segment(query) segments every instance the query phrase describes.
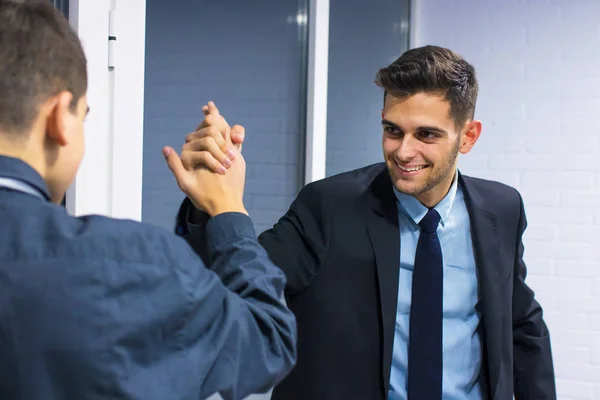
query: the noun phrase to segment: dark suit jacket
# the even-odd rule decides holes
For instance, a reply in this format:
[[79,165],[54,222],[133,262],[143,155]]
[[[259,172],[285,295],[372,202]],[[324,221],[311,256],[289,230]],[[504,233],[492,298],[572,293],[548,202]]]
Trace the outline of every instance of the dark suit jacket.
[[[298,364],[274,391],[273,399],[283,400],[354,399],[360,400],[387,399],[391,368],[398,290],[400,241],[396,201],[385,165],[376,164],[307,185],[277,224],[260,236],[260,241],[275,264],[284,270],[287,278],[286,299],[298,322]],[[549,334],[533,292],[524,282],[526,270],[523,260],[522,234],[527,224],[521,198],[516,190],[499,183],[461,176],[459,182],[464,193],[470,218],[481,295],[482,331],[484,342],[484,386],[490,398],[501,400],[523,399],[556,399],[555,386]],[[202,254],[201,230],[187,239]]]

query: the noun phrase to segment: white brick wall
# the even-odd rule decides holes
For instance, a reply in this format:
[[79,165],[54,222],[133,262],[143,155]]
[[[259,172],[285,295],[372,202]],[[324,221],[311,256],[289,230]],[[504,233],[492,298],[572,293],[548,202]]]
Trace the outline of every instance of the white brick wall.
[[483,135],[472,153],[461,159],[461,170],[467,174],[501,181],[516,186],[523,194],[529,222],[525,237],[525,259],[529,268],[528,284],[536,291],[552,335],[559,399],[600,399],[600,0],[414,0],[413,46],[435,44],[448,47],[460,53],[477,68],[480,81],[480,93],[477,116],[484,124]]

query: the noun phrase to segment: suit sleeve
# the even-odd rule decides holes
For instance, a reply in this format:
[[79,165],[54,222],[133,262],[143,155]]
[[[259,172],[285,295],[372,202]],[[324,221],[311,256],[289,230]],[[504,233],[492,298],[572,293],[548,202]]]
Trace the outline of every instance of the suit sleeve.
[[555,380],[549,332],[543,318],[543,312],[541,307],[534,297],[534,293],[525,282],[527,271],[523,258],[524,248],[522,237],[527,225],[523,202],[519,195],[520,201],[520,216],[518,229],[517,250],[515,266],[513,293],[513,329],[514,363],[514,387],[516,400],[537,399],[556,399]]
[[187,196],[180,206],[176,219],[175,233],[185,239],[199,257],[203,260],[206,265],[209,261],[208,250],[206,240],[206,229],[207,223],[210,219],[210,217],[207,213],[197,210]]
[[331,234],[331,216],[326,197],[318,185],[313,183],[306,186],[302,189],[286,214],[270,229],[261,234],[259,238],[260,243],[267,251],[273,262],[284,271],[288,282],[286,290],[286,294],[289,300],[310,286],[318,274],[327,256]]
[[[241,399],[253,393],[264,393],[281,381],[296,362],[296,323],[293,314],[280,301],[285,284],[285,277],[280,269],[274,266],[258,242],[250,219],[243,214],[227,213],[211,219],[205,226],[208,269],[185,242],[176,238],[165,239],[165,245],[155,244],[156,251],[166,252],[173,265],[168,276],[151,278],[152,271],[161,269],[147,267],[133,275],[135,282],[145,277],[138,287],[132,287],[132,278],[124,283],[122,290],[112,290],[118,298],[118,315],[112,320],[121,320],[125,309],[131,311],[129,321],[114,328],[119,346],[115,346],[113,366],[128,366],[128,373],[117,379],[118,398],[171,399],[206,398],[217,392],[225,399]],[[140,294],[144,298],[140,305]]]
[[[264,248],[275,265],[284,271],[287,281],[286,292],[288,299],[301,292],[310,285],[318,273],[327,255],[327,251],[329,246],[331,223],[330,209],[322,189],[314,183],[306,186],[302,189],[286,214],[270,229],[262,233],[259,238],[259,242]],[[199,224],[189,224],[191,202],[187,201],[188,205],[182,203],[176,229],[202,258],[207,261],[206,237],[205,228],[207,217]]]

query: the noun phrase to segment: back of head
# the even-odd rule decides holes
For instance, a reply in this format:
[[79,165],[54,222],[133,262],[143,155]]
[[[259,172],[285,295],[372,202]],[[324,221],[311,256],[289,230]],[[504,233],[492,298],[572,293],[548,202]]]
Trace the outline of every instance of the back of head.
[[377,85],[385,89],[385,95],[389,94],[400,99],[408,97],[418,93],[423,93],[443,96],[449,102],[451,116],[455,122],[456,126],[460,126],[469,119],[473,118],[478,91],[478,85],[474,67],[457,54],[447,49],[436,46],[426,46],[412,49],[402,54],[398,59],[388,66],[379,70],[376,80]]
[[74,108],[87,89],[86,59],[78,37],[58,10],[47,0],[0,0],[0,135],[16,136],[28,133],[39,111],[40,105],[49,98],[61,92],[68,91],[74,96],[70,106]]

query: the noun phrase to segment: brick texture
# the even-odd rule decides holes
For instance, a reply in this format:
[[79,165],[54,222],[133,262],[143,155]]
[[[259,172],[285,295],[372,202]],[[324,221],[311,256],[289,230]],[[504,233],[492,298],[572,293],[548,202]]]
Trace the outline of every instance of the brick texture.
[[414,45],[436,44],[454,49],[476,66],[481,81],[477,115],[484,125],[482,136],[473,151],[460,160],[461,170],[467,174],[501,181],[516,187],[523,195],[529,223],[525,236],[525,259],[529,270],[528,281],[544,308],[553,343],[559,399],[600,399],[600,91],[600,1],[572,0],[508,0],[500,2],[491,0],[416,0]]
[[247,165],[245,203],[258,232],[270,227],[288,208],[302,184],[304,135],[302,130],[304,93],[303,79],[304,49],[300,38],[304,29],[295,22],[299,4],[295,1],[263,0],[259,2],[198,0],[148,0],[147,4],[143,184],[143,221],[171,229],[182,196],[161,154],[161,146],[170,145],[179,151],[187,134],[193,130],[202,119],[201,106],[213,99],[230,124],[243,124],[248,138],[243,149]]
[[383,91],[373,83],[378,69],[387,65],[408,49],[409,15],[409,0],[378,0],[369,2],[365,0],[330,0],[328,100],[327,144],[326,172],[327,176],[365,166],[382,160],[381,139],[381,111],[383,103]]

